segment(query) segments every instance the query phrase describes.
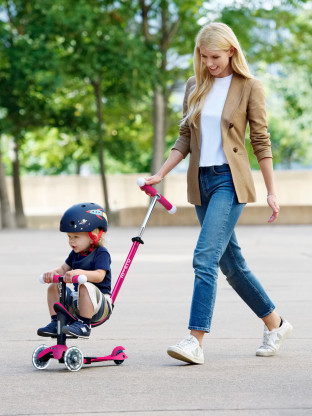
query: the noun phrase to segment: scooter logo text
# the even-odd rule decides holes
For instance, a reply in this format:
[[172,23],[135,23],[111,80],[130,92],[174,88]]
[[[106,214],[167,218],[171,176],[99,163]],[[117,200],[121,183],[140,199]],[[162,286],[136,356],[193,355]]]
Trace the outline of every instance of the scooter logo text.
[[129,267],[131,263],[131,259],[129,258],[128,258],[125,263],[123,268],[120,274],[120,278],[123,279],[125,277],[127,270]]

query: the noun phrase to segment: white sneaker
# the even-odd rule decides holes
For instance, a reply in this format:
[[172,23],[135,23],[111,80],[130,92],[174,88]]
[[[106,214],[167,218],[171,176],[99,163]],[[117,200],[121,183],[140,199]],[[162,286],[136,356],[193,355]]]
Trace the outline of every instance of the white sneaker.
[[202,348],[199,345],[199,343],[195,336],[190,335],[174,346],[170,346],[167,350],[168,355],[174,358],[188,363],[197,364],[204,364],[204,356]]
[[291,324],[284,319],[281,327],[269,331],[267,327],[264,327],[263,340],[262,344],[256,352],[256,356],[270,356],[274,355],[279,351],[280,345],[290,334],[292,332],[293,328]]

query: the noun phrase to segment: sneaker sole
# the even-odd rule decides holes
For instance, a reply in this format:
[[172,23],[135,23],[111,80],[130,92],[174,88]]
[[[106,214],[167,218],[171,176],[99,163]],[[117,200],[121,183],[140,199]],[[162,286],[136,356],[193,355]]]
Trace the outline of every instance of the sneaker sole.
[[264,357],[273,356],[277,354],[279,350],[280,346],[285,339],[290,335],[293,330],[293,327],[290,323],[289,326],[288,330],[280,340],[278,348],[274,351],[262,351],[264,352],[259,351],[256,352],[256,356],[262,356]]
[[63,328],[62,332],[67,335],[74,336],[72,337],[79,338],[88,339],[90,335],[85,336],[83,335],[78,335],[70,331],[66,328],[67,329]]
[[175,359],[179,360],[192,364],[204,364],[204,359],[197,358],[193,356],[186,353],[178,348],[172,347],[170,347],[167,351],[168,355]]
[[51,333],[43,332],[39,330],[37,331],[37,335],[38,335],[42,337],[55,337],[58,335],[55,333]]

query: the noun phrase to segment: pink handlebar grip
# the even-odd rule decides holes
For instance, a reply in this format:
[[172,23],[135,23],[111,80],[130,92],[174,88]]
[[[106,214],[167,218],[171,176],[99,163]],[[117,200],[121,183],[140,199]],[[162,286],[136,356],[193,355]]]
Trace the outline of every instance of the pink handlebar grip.
[[170,214],[174,214],[177,210],[175,206],[170,203],[166,198],[159,194],[158,193],[156,189],[149,185],[145,185],[145,179],[143,178],[138,178],[137,182],[138,186],[148,194],[149,194],[154,197],[158,194],[160,197],[158,201],[161,205],[163,205]]
[[[74,283],[83,284],[87,282],[87,277],[84,275],[74,275],[72,279],[72,283]],[[53,283],[58,283],[59,281],[59,277],[63,277],[60,275],[54,275],[53,278]],[[43,279],[43,275],[40,275],[39,280],[40,282],[44,284],[45,283]]]

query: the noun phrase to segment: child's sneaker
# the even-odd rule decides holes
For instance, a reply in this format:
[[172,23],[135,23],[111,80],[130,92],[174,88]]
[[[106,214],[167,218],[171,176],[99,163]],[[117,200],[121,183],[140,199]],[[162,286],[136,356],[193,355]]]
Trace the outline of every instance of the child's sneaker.
[[66,326],[62,327],[62,332],[68,335],[71,335],[76,337],[85,338],[89,338],[91,331],[91,325],[89,325],[80,320],[76,320],[73,324]]
[[57,320],[51,320],[51,322],[47,325],[44,327],[40,328],[37,330],[37,334],[40,336],[46,337],[57,336]]
[[269,331],[267,327],[264,327],[263,340],[262,344],[256,352],[256,356],[270,356],[274,355],[279,351],[280,345],[290,334],[292,332],[293,328],[291,324],[284,319],[282,325],[278,328]]
[[188,363],[195,364],[204,364],[204,356],[202,348],[199,345],[199,343],[195,336],[190,335],[177,344],[173,346],[170,346],[167,350],[168,355],[174,358]]

